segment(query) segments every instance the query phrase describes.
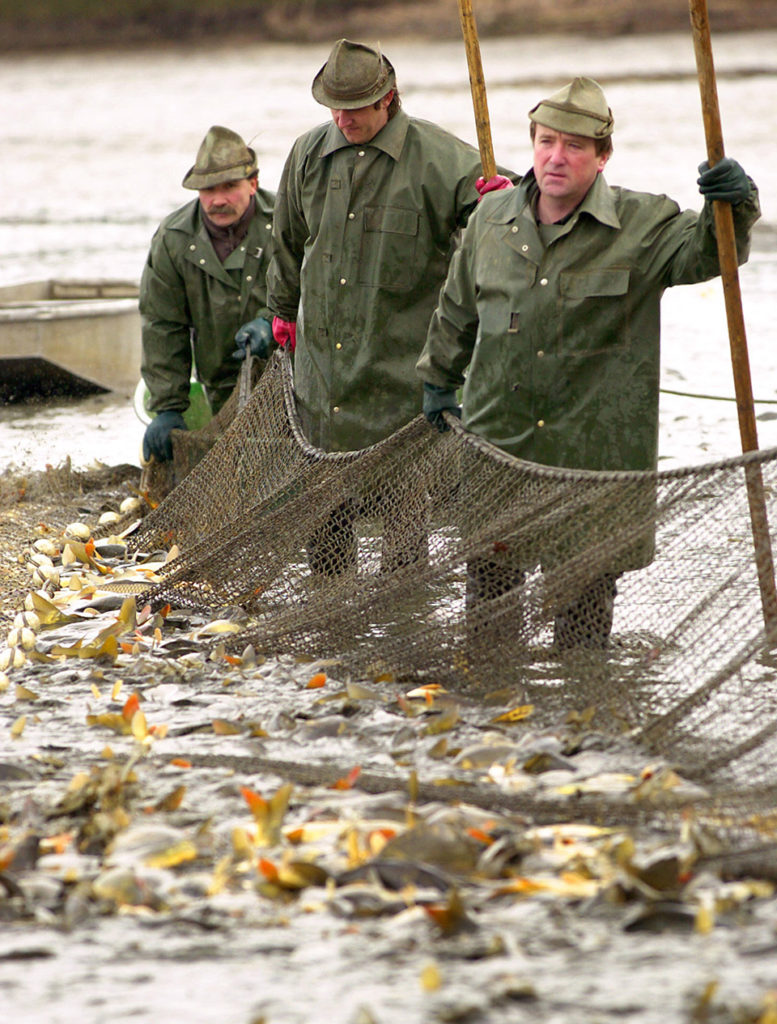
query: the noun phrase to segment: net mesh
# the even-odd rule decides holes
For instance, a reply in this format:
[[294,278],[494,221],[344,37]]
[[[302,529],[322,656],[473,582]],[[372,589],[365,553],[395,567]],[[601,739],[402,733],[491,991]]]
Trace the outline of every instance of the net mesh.
[[266,360],[250,357],[242,363],[237,383],[230,396],[216,415],[204,427],[184,432],[176,430],[173,434],[173,460],[162,462],[152,459],[144,466],[141,476],[141,490],[152,504],[158,504],[185,478],[210,450],[248,400],[252,389],[259,380],[266,365]]
[[211,609],[240,606],[250,613],[250,624],[234,643],[274,655],[286,653],[332,659],[354,678],[417,679],[482,694],[503,687],[551,721],[569,708],[597,708],[597,727],[635,736],[651,750],[682,763],[687,775],[730,788],[768,786],[777,749],[776,685],[773,655],[765,641],[764,612],[757,563],[771,552],[753,547],[746,477],[756,471],[762,482],[767,514],[773,522],[777,451],[763,452],[711,465],[658,473],[609,473],[542,468],[507,456],[451,421],[451,430],[438,434],[420,417],[377,445],[356,453],[324,453],[307,444],[296,418],[289,361],[278,354],[216,445],[163,503],[144,519],[133,546],[142,549],[178,545],[182,553],[165,568],[165,578],[149,596],[158,604]]
[[[768,523],[776,519],[777,449],[712,464],[662,473],[610,473],[553,469],[518,461],[463,430],[455,419],[446,433],[435,432],[421,416],[379,444],[356,453],[326,453],[307,444],[295,415],[290,361],[278,353],[220,439],[176,489],[144,521],[132,544],[140,551],[177,544],[181,551],[147,597],[154,603],[214,611],[237,605],[249,613],[248,625],[234,641],[235,652],[251,644],[257,652],[329,659],[353,679],[431,681],[476,697],[501,691],[517,704],[533,704],[536,720],[552,723],[573,710],[593,709],[596,730],[637,743],[705,786],[694,813],[739,837],[739,850],[770,850],[777,823],[773,766],[777,752],[777,680],[773,650],[768,642],[758,568],[772,556],[769,532],[754,543],[748,486],[758,479]],[[612,815],[598,803],[596,815]]]

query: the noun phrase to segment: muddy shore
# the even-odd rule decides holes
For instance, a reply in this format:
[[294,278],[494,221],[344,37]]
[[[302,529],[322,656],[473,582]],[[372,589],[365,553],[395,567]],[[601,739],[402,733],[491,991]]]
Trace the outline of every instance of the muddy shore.
[[[150,8],[143,4],[126,4],[108,11],[83,0],[51,6],[43,3],[23,4],[13,0],[0,15],[0,51],[29,52],[90,47],[124,48],[137,46],[244,42],[319,42],[343,36],[384,39],[389,37],[454,38],[460,34],[458,10],[455,0],[421,0],[374,5],[365,3],[297,2],[286,0],[261,4],[199,2],[188,4],[184,12],[178,4],[164,0]],[[504,35],[581,34],[590,38],[684,30],[689,24],[688,7],[673,0],[655,0],[647,5],[628,0],[479,0],[472,6],[482,38]],[[708,7],[713,32],[750,31],[777,27],[777,6],[770,0],[713,0]]]

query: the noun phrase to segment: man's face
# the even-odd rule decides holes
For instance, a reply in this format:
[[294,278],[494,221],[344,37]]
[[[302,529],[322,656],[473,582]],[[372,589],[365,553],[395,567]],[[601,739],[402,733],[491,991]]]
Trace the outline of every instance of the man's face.
[[597,154],[595,140],[586,137],[562,132],[537,124],[534,140],[534,172],[542,194],[573,207],[580,203],[593,183],[597,174],[603,170],[609,154]]
[[198,190],[200,202],[205,212],[212,222],[222,227],[227,227],[238,222],[248,208],[250,202],[257,189],[257,177],[227,182],[207,188]]
[[374,104],[354,109],[332,109],[331,113],[334,122],[350,144],[362,144],[370,142],[386,124],[388,120],[388,107],[393,96],[393,90]]

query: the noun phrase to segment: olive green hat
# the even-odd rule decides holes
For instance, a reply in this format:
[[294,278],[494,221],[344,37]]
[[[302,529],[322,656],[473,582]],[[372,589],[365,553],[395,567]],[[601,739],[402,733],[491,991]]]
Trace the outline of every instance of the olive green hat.
[[217,125],[210,128],[199,148],[194,166],[190,168],[182,182],[183,187],[196,190],[208,188],[225,182],[236,181],[251,177],[257,173],[257,160],[255,151],[247,146],[240,135],[230,129]]
[[390,62],[381,54],[380,50],[341,38],[335,44],[327,61],[315,76],[312,86],[313,97],[321,104],[334,109],[355,109],[374,104],[396,86],[394,69]]
[[584,77],[576,77],[573,81],[560,90],[536,105],[529,113],[530,120],[558,131],[596,139],[611,135],[614,127],[614,118],[599,84],[592,79]]

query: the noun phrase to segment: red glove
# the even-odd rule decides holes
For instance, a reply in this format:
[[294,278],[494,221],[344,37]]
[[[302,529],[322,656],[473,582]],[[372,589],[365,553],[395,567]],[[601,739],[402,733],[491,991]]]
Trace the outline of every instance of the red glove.
[[274,339],[281,348],[292,353],[295,351],[296,343],[296,321],[284,321],[275,315],[272,322],[272,330]]
[[482,177],[478,178],[475,184],[476,189],[480,197],[491,191],[507,189],[514,187],[512,181],[507,177],[501,174],[497,174],[487,180]]

